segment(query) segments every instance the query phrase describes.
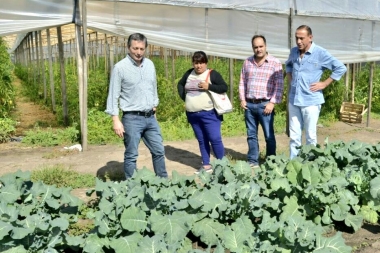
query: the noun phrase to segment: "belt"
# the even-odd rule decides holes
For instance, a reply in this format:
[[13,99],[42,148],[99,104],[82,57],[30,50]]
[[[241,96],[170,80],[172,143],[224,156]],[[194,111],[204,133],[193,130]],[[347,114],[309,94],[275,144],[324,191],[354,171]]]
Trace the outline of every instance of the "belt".
[[254,99],[246,98],[246,102],[257,104],[260,103],[270,101],[270,99]]
[[155,113],[155,111],[153,110],[149,110],[151,111],[124,111],[123,114],[128,114],[142,116],[147,117],[145,118],[153,116]]

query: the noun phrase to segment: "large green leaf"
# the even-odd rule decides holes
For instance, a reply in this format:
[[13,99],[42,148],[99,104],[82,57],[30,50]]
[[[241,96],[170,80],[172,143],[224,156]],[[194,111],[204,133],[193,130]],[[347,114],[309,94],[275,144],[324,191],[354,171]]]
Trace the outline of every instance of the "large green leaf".
[[244,215],[236,220],[235,222],[231,224],[232,229],[236,231],[237,230],[238,230],[245,234],[246,236],[247,237],[254,233],[255,229],[255,228],[252,223],[252,222],[249,217]]
[[348,227],[352,227],[353,228],[355,232],[359,230],[362,227],[363,223],[363,219],[362,215],[358,214],[359,215],[353,215],[350,213],[348,213],[344,221],[345,221],[345,223]]
[[142,182],[150,182],[151,184],[155,184],[153,183],[160,180],[159,179],[154,173],[154,172],[148,169],[144,166],[143,168],[136,171],[133,176],[133,180],[137,181],[137,182],[141,181]]
[[314,253],[327,253],[325,252],[334,253],[349,253],[353,252],[351,247],[346,245],[341,232],[337,232],[334,236],[330,237],[324,237],[320,234],[316,234],[316,246],[313,252]]
[[321,173],[320,177],[319,177],[322,182],[327,182],[331,179],[333,172],[333,167],[331,166],[325,166],[320,168],[320,173]]
[[246,175],[250,176],[251,174],[251,168],[247,162],[243,161],[237,161],[233,168],[233,170],[236,174],[237,176],[242,175]]
[[345,178],[343,177],[332,177],[329,181],[328,183],[329,187],[336,190],[337,191],[339,191],[345,188],[349,184]]
[[13,227],[11,235],[11,238],[18,240],[16,239],[22,239],[27,236],[34,231],[33,230],[33,229],[22,227]]
[[[309,221],[304,221],[301,228],[297,232],[297,239],[299,243],[302,247],[309,247],[312,245],[314,245],[316,237],[316,233],[323,233],[321,225],[317,227],[313,222]],[[319,227],[319,232],[318,230]]]
[[3,251],[0,252],[4,253],[26,253],[30,252],[28,251],[21,245],[19,246],[10,248],[10,249]]
[[[192,249],[192,241],[187,237],[185,237],[181,245],[178,246],[176,250],[172,250],[168,252],[185,253],[189,253]],[[169,250],[173,248],[171,247],[173,246],[169,245]]]
[[370,181],[370,193],[372,197],[376,199],[380,199],[380,176],[378,176],[374,178]]
[[270,185],[273,191],[278,191],[280,189],[284,189],[285,192],[290,193],[292,190],[292,188],[289,182],[286,178],[276,178],[271,181],[271,185]]
[[103,238],[99,238],[96,234],[90,234],[86,239],[84,244],[83,251],[83,252],[92,253],[104,253],[103,247],[106,246],[110,245],[110,241],[109,241],[108,237]]
[[66,234],[65,235],[65,239],[67,243],[68,246],[73,247],[79,246],[84,244],[85,240],[83,237],[84,236],[73,236]]
[[226,227],[222,224],[212,219],[206,218],[204,219],[199,221],[195,223],[191,231],[192,231],[194,235],[200,237],[201,241],[207,244],[208,245],[216,245],[218,242],[218,236],[220,236],[223,232],[225,228]]
[[331,224],[332,222],[331,217],[331,213],[330,206],[326,206],[325,209],[324,213],[323,211],[322,221],[323,223],[327,225],[327,224]]
[[66,219],[62,218],[57,218],[51,221],[51,225],[52,227],[56,227],[60,228],[60,230],[64,231],[68,229],[69,225],[69,223]]
[[272,233],[273,233],[278,230],[281,226],[282,225],[284,225],[284,221],[279,221],[275,218],[277,217],[271,217],[270,213],[268,211],[264,210],[263,212],[262,219],[261,223],[258,225],[259,229],[259,232],[263,234]]
[[71,188],[65,188],[61,189],[61,199],[60,197],[61,203],[69,204],[71,206],[80,206],[83,202],[82,200],[75,196],[71,194]]
[[298,243],[303,247],[307,248],[314,244],[315,240],[315,234],[317,231],[322,233],[323,232],[321,227],[318,229],[314,223],[310,221],[306,221],[304,216],[296,215],[292,215],[294,216],[290,216],[288,220],[286,220],[286,225],[281,228],[284,230],[284,236],[291,244],[295,245]]
[[163,237],[159,235],[156,235],[151,238],[148,236],[146,236],[140,241],[139,246],[136,251],[137,252],[145,253],[149,253],[166,252],[167,245],[166,244],[163,240]]
[[237,185],[236,182],[230,182],[225,185],[222,185],[221,188],[221,192],[226,200],[230,200],[230,201],[234,199],[237,193],[237,188],[236,190]]
[[99,208],[104,214],[109,215],[114,209],[114,203],[110,201],[106,198],[101,198],[98,207],[99,205]]
[[283,220],[283,221],[288,219],[293,216],[302,216],[301,212],[299,210],[300,206],[298,204],[298,200],[296,196],[289,196],[291,197],[286,196],[284,199],[285,206],[284,206],[282,210],[282,214],[280,215],[280,219]]
[[47,231],[50,227],[51,217],[49,216],[45,213],[40,212],[34,215],[28,217],[33,217],[33,219],[32,219],[35,224],[36,229],[37,229],[40,231]]
[[246,251],[242,251],[244,247],[242,246],[248,244],[248,242],[251,238],[253,233],[254,233],[255,229],[251,221],[247,216],[243,216],[243,217],[236,220],[237,221],[230,225],[232,226],[226,228],[226,229],[222,235],[222,241],[225,247],[232,251],[233,252],[244,252]]
[[191,215],[188,215],[186,212],[179,211],[171,213],[173,215],[166,215],[162,216],[156,214],[152,214],[149,220],[151,224],[152,231],[158,234],[163,236],[166,243],[171,244],[182,241],[187,234],[190,230],[194,221]]
[[34,183],[32,188],[31,191],[31,192],[35,198],[38,196],[41,203],[45,203],[45,201],[50,199],[51,197],[52,199],[52,192],[57,188],[54,186],[50,186],[46,185],[39,181],[39,182]]
[[95,225],[97,228],[99,234],[103,235],[107,235],[110,231],[110,220],[109,222],[108,216],[104,215],[101,211],[97,211],[95,214],[95,222],[94,220]]
[[335,158],[342,161],[346,161],[347,163],[351,163],[353,159],[353,157],[347,150],[343,149],[338,149],[335,154]]
[[302,169],[302,175],[303,179],[307,181],[308,183],[312,185],[316,185],[319,183],[320,179],[320,173],[317,167],[312,164],[308,165],[310,166],[303,166]]
[[235,195],[240,197],[240,199],[246,199],[250,204],[257,200],[260,194],[260,186],[253,181],[251,182],[248,183],[250,184],[244,183],[244,184],[239,182],[235,184],[238,186],[239,186],[237,195]]
[[111,239],[110,247],[114,249],[116,253],[133,253],[137,252],[138,244],[143,238],[144,237],[140,234],[135,232],[136,233],[130,234],[132,235],[122,237],[115,239]]
[[134,231],[139,232],[141,232],[145,230],[147,226],[146,213],[138,208],[134,207],[130,207],[126,209],[125,209],[122,214],[120,220],[123,229],[134,232]]
[[168,205],[170,205],[177,202],[178,197],[176,193],[175,188],[179,188],[177,187],[173,187],[173,186],[171,187],[163,187],[159,188],[159,196],[158,200],[163,201],[167,203],[171,203]]
[[13,204],[17,200],[20,198],[21,194],[20,190],[18,190],[16,185],[11,184],[7,184],[7,185],[0,187],[0,195],[1,203],[8,203]]
[[5,222],[12,222],[16,220],[17,220],[19,214],[19,210],[17,210],[16,206],[12,205],[8,205],[8,204],[2,201],[0,203],[0,220],[4,221]]
[[286,166],[287,172],[288,170],[287,175],[286,175],[291,184],[295,185],[298,184],[299,174],[302,168],[302,164],[299,160],[295,159],[291,159]]
[[350,207],[345,203],[341,202],[334,204],[333,204],[330,206],[331,210],[332,219],[338,221],[344,221],[347,216],[350,209]]
[[360,210],[360,214],[362,215],[364,220],[373,224],[376,224],[378,221],[378,215],[377,211],[370,207],[371,206],[364,205],[366,206],[362,206]]
[[178,171],[174,170],[173,169],[172,174],[171,181],[173,185],[177,185],[185,186],[187,182],[193,182],[195,178],[195,175],[193,175],[189,176],[178,173]]
[[347,189],[343,189],[339,191],[338,191],[336,195],[338,199],[342,202],[346,203],[352,207],[353,208],[358,205],[360,200],[359,201],[359,196],[356,196],[354,191],[351,191]]
[[237,230],[233,230],[229,227],[227,227],[223,233],[222,236],[224,246],[228,249],[233,252],[237,252],[238,253],[243,252],[243,246],[245,239],[248,236],[241,231]]
[[7,236],[12,229],[12,225],[10,223],[6,222],[4,222],[0,220],[0,241],[6,236]]
[[53,248],[57,245],[63,244],[62,243],[63,239],[62,234],[62,232],[59,227],[54,227],[48,237],[48,242],[47,247],[51,247]]
[[205,212],[212,212],[212,211],[217,209],[217,207],[219,211],[223,211],[227,209],[227,203],[222,196],[220,190],[216,187],[214,187],[210,189],[203,189],[203,191],[199,191],[195,194],[189,198],[189,204],[190,204],[192,208],[196,209],[200,207],[202,207],[202,211]]
[[51,208],[56,210],[60,208],[60,206],[61,206],[59,201],[56,199],[52,198],[48,198],[46,199],[45,200],[46,204]]

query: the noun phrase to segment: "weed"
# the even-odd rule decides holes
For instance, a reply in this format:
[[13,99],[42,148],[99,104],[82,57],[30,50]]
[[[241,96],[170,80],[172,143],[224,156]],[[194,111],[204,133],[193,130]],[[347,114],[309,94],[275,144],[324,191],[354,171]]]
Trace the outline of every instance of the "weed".
[[72,150],[53,150],[52,152],[44,154],[42,157],[46,159],[53,159],[55,158],[67,156],[78,153],[79,151],[76,149]]
[[0,143],[6,142],[10,140],[11,135],[14,134],[15,130],[16,130],[15,125],[16,127],[16,122],[9,118],[0,118]]
[[40,181],[48,185],[54,185],[57,187],[69,187],[75,189],[75,188],[90,187],[95,187],[95,177],[90,174],[83,174],[75,171],[69,168],[66,168],[62,165],[55,165],[53,166],[48,166],[38,170],[32,172],[31,179],[33,182]]
[[69,235],[76,236],[85,235],[89,233],[95,226],[93,220],[84,219],[86,220],[84,220],[80,219],[74,224],[70,224],[68,232]]
[[33,129],[26,132],[26,136],[22,139],[22,143],[35,146],[46,146],[44,147],[51,146],[71,144],[77,142],[79,136],[79,132],[76,128],[76,126],[69,127],[64,129],[54,129],[50,128],[42,129],[38,126]]

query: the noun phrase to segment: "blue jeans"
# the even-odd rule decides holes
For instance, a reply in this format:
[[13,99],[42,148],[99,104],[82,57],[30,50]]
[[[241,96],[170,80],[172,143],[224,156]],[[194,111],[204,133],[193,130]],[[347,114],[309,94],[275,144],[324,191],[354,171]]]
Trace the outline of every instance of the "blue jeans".
[[152,157],[153,167],[157,176],[164,177],[168,177],[165,165],[165,152],[163,144],[163,140],[158,123],[154,115],[147,117],[129,114],[123,114],[122,121],[124,128],[124,144],[125,148],[124,157],[124,171],[127,179],[132,177],[134,172],[136,169],[136,162],[138,155],[138,148],[141,138],[150,151]]
[[248,163],[258,165],[259,163],[259,155],[258,128],[259,124],[261,125],[263,130],[266,143],[266,156],[276,155],[276,141],[274,131],[274,109],[270,115],[264,115],[264,110],[268,102],[256,103],[258,104],[247,102],[247,108],[249,108],[245,110],[245,122],[247,130],[247,134],[248,152],[247,157]]
[[290,149],[290,159],[296,157],[299,151],[297,147],[301,146],[302,140],[302,131],[305,130],[306,140],[306,144],[317,145],[317,124],[320,112],[321,105],[307,106],[296,106],[288,102],[289,119]]
[[203,165],[210,165],[210,144],[211,144],[214,154],[217,159],[222,159],[224,155],[224,146],[222,141],[221,132],[221,125],[222,117],[217,114],[215,110],[208,110],[210,111],[190,112],[186,112],[188,120],[192,127],[195,135],[198,141]]

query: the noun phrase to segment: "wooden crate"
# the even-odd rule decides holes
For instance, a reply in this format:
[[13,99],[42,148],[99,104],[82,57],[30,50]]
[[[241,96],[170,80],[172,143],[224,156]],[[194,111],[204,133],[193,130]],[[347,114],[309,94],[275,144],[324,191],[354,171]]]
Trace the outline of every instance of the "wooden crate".
[[361,104],[355,104],[347,102],[343,102],[341,106],[340,113],[340,120],[344,122],[353,123],[362,123],[363,116],[367,111],[367,109],[365,109],[365,105]]

